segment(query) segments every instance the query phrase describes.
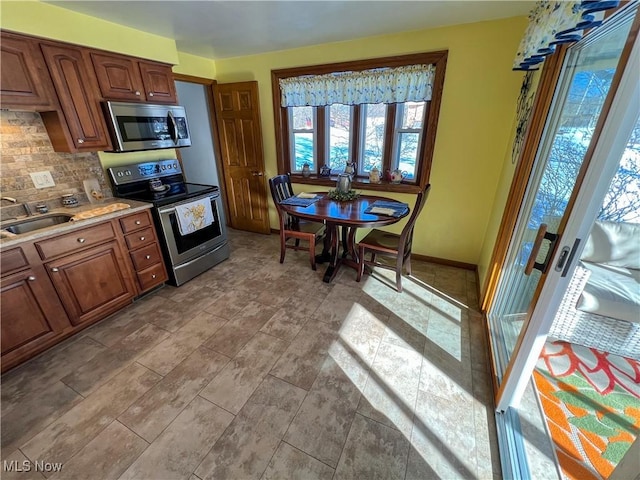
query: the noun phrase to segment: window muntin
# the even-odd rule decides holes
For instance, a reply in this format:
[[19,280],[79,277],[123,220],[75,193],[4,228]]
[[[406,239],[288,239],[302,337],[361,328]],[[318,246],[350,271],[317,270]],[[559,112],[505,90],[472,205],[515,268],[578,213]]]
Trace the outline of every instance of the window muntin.
[[316,170],[316,144],[317,132],[315,127],[316,123],[316,110],[312,107],[290,107],[288,110],[289,128],[291,133],[290,137],[291,167],[291,172],[301,172],[305,163],[308,163],[312,171]]

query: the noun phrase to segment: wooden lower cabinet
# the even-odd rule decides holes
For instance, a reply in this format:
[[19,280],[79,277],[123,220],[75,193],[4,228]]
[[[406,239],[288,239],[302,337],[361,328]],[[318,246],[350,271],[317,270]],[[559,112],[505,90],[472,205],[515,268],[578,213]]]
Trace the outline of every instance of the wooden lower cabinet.
[[144,210],[139,212],[61,234],[24,242],[0,252],[1,366],[2,373],[16,366],[91,324],[105,318],[132,302],[135,297],[161,285],[168,278],[149,211]]
[[[6,371],[58,342],[60,337],[71,331],[72,327],[47,275],[42,267],[31,268],[22,264],[20,270],[13,273],[3,270],[0,282],[0,309],[2,372]],[[2,252],[2,259],[15,257],[15,253],[22,255],[21,249],[14,249],[7,252]],[[3,261],[3,267],[9,263]]]
[[48,299],[42,288],[42,279],[37,277],[31,268],[21,272],[3,278],[1,282],[1,350],[4,355],[37,340],[44,340],[57,334],[53,313],[48,303]]
[[116,240],[105,244],[49,262],[45,265],[53,283],[73,325],[77,325],[107,316],[130,302],[136,293],[130,278],[126,273],[127,269]]

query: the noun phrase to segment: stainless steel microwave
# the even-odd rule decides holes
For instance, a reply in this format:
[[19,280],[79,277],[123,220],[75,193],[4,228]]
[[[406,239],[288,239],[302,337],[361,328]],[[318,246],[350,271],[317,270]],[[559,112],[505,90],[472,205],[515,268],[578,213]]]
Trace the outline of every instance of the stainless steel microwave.
[[191,145],[189,130],[184,107],[173,105],[157,105],[138,103],[112,102],[108,101],[103,104],[113,144],[113,151],[120,152],[147,150],[182,147]]

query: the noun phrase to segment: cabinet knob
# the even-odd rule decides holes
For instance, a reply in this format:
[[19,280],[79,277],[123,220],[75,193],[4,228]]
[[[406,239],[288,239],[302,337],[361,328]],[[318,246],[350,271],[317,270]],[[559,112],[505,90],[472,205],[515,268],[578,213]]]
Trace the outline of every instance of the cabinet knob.
[[140,238],[140,241],[144,241],[145,239],[144,235],[143,237],[142,235]]
[[76,240],[80,243],[83,243],[87,240],[84,238],[79,238]]
[[145,258],[146,259],[148,260],[152,257],[150,255],[146,255]]
[[140,91],[135,91],[135,95],[138,96],[142,95],[141,94]]
[[77,140],[78,144],[82,144],[86,141],[84,139],[80,138]]
[[50,269],[52,270],[50,271],[54,272],[58,272],[60,270],[56,267],[54,267]]
[[156,278],[156,274],[152,274],[151,278],[152,276],[152,279],[154,279]]
[[149,97],[153,97],[154,95],[154,93],[153,92],[149,92],[148,95]]
[[34,276],[30,276],[26,278],[28,279],[27,280],[32,282],[36,280],[36,277]]
[[135,223],[135,225],[141,225],[141,221],[140,220],[136,220]]

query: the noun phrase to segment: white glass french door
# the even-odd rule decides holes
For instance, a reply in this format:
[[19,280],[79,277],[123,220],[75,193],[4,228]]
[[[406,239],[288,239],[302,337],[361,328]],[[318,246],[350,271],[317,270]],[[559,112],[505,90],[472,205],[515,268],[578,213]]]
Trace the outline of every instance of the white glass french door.
[[[513,367],[518,354],[529,355],[521,349],[524,335],[531,323],[532,315],[542,285],[556,268],[562,271],[569,260],[573,247],[557,248],[562,228],[567,223],[568,208],[577,194],[578,178],[584,174],[583,164],[594,147],[593,143],[609,96],[618,67],[623,68],[625,62],[621,62],[634,17],[633,12],[617,17],[592,34],[568,49],[561,74],[516,226],[511,239],[507,257],[492,306],[488,313],[494,365],[499,387],[497,406],[502,410],[519,402],[513,386],[523,374],[522,370]],[[561,265],[553,264],[553,255],[562,251]]]

